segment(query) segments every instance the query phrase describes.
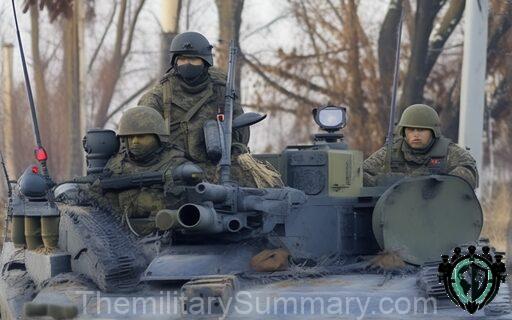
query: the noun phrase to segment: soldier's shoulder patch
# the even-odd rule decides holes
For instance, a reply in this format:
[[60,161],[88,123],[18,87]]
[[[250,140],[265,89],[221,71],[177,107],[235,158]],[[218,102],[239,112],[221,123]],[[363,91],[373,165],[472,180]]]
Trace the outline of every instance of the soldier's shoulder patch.
[[441,163],[441,159],[437,158],[432,158],[430,161],[430,165],[435,166],[439,165]]

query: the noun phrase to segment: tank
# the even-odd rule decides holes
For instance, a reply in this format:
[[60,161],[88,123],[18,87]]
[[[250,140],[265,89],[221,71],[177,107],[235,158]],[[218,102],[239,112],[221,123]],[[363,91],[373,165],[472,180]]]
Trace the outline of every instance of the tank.
[[[9,204],[10,229],[1,254],[0,300],[1,320],[45,317],[57,319],[158,319],[209,318],[220,319],[305,318],[446,319],[470,317],[467,313],[451,303],[438,279],[437,270],[442,254],[449,254],[454,247],[489,246],[488,240],[479,238],[483,223],[482,208],[471,186],[461,178],[447,175],[436,175],[406,178],[375,187],[363,187],[362,153],[347,146],[340,131],[346,123],[345,108],[326,106],[314,110],[314,118],[325,132],[314,135],[310,145],[289,146],[279,154],[261,154],[254,157],[272,164],[281,174],[285,187],[264,189],[239,187],[235,184],[215,184],[205,181],[197,184],[186,176],[197,173],[195,166],[180,167],[176,175],[181,175],[189,202],[180,207],[162,210],[152,219],[130,219],[124,221],[85,195],[83,182],[94,181],[107,159],[119,146],[111,131],[92,130],[84,142],[90,167],[87,175],[48,189],[36,169],[26,171],[14,188]],[[511,319],[508,287],[504,284],[495,300],[475,315],[482,318]],[[148,223],[157,230],[141,237],[134,231]],[[251,124],[263,119],[249,114],[246,122]],[[234,119],[238,126],[243,126],[244,119]]]

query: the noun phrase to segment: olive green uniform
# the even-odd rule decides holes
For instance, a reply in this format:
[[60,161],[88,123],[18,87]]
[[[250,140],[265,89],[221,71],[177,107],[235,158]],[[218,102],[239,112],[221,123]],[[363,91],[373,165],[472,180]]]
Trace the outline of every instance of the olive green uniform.
[[[203,126],[206,121],[216,119],[219,106],[224,104],[225,95],[226,75],[216,68],[210,67],[208,71],[209,77],[205,82],[193,87],[188,85],[179,77],[172,70],[163,77],[159,84],[154,87],[139,100],[138,105],[154,108],[163,116],[169,126],[170,142],[185,152],[186,158],[198,165],[204,170],[207,180],[215,183],[218,182],[218,170],[217,163],[210,161],[207,157],[204,137]],[[247,145],[249,138],[249,127],[233,130],[233,143],[234,147],[232,161],[232,179],[243,186],[252,187],[272,187],[279,186],[282,184],[258,185],[252,175],[247,173],[239,164],[237,154],[247,152]],[[236,103],[232,114],[234,118],[243,113],[243,109]],[[252,163],[257,160],[251,159]]]
[[[107,162],[100,179],[121,177],[136,174],[160,172],[164,178],[164,183],[147,186],[134,186],[128,189],[119,191],[101,190],[100,180],[96,181],[88,191],[92,200],[96,201],[98,205],[109,209],[123,217],[131,228],[138,234],[146,234],[156,227],[150,220],[137,220],[137,218],[153,218],[157,212],[165,208],[176,209],[184,203],[183,188],[175,185],[172,176],[173,169],[187,161],[184,152],[172,147],[169,143],[164,121],[160,114],[150,107],[136,107],[126,110],[120,120],[118,136],[121,140],[121,150]],[[157,139],[144,140],[144,137],[154,135]],[[141,149],[141,143],[146,146],[147,150]],[[137,136],[141,141],[135,143]]]
[[[187,158],[196,163],[203,163],[208,161],[206,155],[203,126],[206,121],[216,119],[219,106],[224,105],[226,75],[213,67],[208,70],[210,76],[205,82],[193,87],[188,85],[171,71],[164,76],[160,82],[139,100],[138,105],[154,108],[163,116],[169,127],[170,141],[177,146],[185,151]],[[247,127],[239,130],[233,130],[233,142],[247,145],[249,138],[249,130]],[[235,117],[243,113],[242,108],[236,103],[232,114]]]
[[139,218],[146,218],[152,216],[162,209],[166,208],[175,209],[179,207],[183,202],[180,196],[182,189],[173,184],[172,175],[172,170],[179,165],[187,161],[183,152],[175,149],[162,148],[152,155],[151,159],[144,163],[132,161],[128,153],[124,151],[119,153],[108,161],[104,171],[107,176],[113,177],[131,174],[153,172],[161,172],[165,178],[165,185],[155,185],[148,187],[130,189],[117,192],[110,192],[105,195],[111,199],[114,207],[122,214],[128,217]]
[[[449,141],[448,139],[441,137],[434,143],[428,152],[422,153],[418,153],[408,146],[404,139],[401,137],[395,140],[392,151],[391,171],[394,173],[400,173],[409,176],[413,176],[435,174],[449,174],[458,176],[464,179],[475,189],[478,185],[478,175],[475,161],[468,151]],[[369,186],[375,186],[379,175],[385,174],[386,148],[383,147],[365,160],[363,165],[364,173],[364,185]]]
[[[475,189],[478,185],[478,173],[475,161],[468,151],[453,143],[448,139],[442,136],[440,128],[440,120],[438,114],[432,107],[422,104],[414,104],[405,109],[396,130],[397,136],[393,142],[390,167],[391,173],[413,176],[436,174],[449,174],[458,176],[464,179]],[[375,186],[379,176],[386,174],[386,147],[383,147],[365,160],[363,165],[364,173],[363,183],[367,186]],[[410,147],[405,138],[405,128],[429,129],[432,133],[432,139],[428,145],[421,149]]]

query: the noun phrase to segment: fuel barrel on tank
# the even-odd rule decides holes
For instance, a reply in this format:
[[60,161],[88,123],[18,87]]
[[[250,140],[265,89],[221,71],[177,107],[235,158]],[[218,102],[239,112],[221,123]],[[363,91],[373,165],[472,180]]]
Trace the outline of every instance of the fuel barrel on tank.
[[483,213],[479,202],[471,186],[463,179],[455,176],[443,175],[433,175],[427,176],[406,178],[396,183],[384,192],[376,204],[373,213],[372,222],[374,235],[381,248],[385,250],[396,251],[407,262],[417,265],[430,261],[439,261],[442,254],[449,254],[455,247],[463,244],[476,242],[479,238],[483,223]]

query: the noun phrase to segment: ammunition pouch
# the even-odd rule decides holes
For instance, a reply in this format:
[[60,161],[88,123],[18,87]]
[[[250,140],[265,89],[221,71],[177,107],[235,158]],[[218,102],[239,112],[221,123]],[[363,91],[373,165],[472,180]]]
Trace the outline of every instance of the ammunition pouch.
[[221,159],[222,155],[222,145],[221,140],[222,138],[220,134],[218,122],[214,120],[209,120],[204,123],[203,128],[204,135],[206,148],[207,158],[213,162],[217,162]]

